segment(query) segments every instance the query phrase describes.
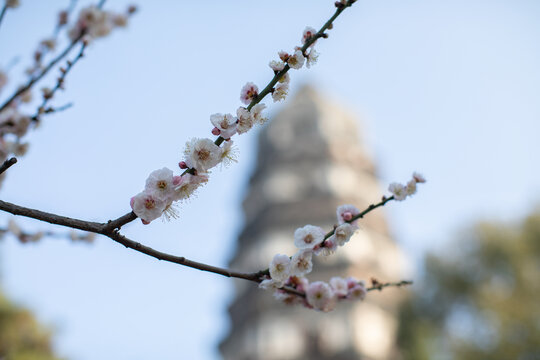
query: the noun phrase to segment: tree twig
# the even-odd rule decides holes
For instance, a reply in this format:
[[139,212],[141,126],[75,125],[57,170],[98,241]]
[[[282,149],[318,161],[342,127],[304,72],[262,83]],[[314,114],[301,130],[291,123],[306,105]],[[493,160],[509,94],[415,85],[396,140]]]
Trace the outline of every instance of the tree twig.
[[21,87],[10,97],[0,106],[0,111],[4,110],[9,104],[19,96],[28,90],[36,83],[41,79],[60,61],[68,54],[84,35],[85,34],[81,34],[66,47],[66,49],[56,57],[50,61],[48,65],[36,76],[32,77],[25,85]]
[[14,157],[4,161],[2,165],[0,167],[0,174],[4,173],[4,172],[16,163],[17,163],[17,159]]
[[7,3],[5,3],[0,12],[0,26],[1,24],[6,12],[7,12],[7,7],[8,9]]
[[[57,91],[62,88],[66,77],[69,72],[73,67],[84,55],[84,51],[88,45],[83,41],[79,52],[76,57],[72,60],[67,62],[67,66],[64,68],[60,68],[61,75],[57,80],[55,87],[46,94],[43,95],[43,100],[36,113],[32,118],[33,121],[38,121],[40,115],[45,113],[46,109],[45,107],[48,103],[54,96]],[[53,112],[52,110],[48,112]]]

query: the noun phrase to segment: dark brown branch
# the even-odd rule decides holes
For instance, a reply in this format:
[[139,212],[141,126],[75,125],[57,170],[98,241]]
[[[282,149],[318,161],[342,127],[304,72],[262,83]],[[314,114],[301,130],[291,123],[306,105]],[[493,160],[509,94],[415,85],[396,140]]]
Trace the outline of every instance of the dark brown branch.
[[2,165],[0,167],[0,174],[4,173],[4,172],[17,162],[17,159],[14,157],[13,157],[9,159],[4,161]]
[[131,213],[106,223],[100,223],[81,220],[58,215],[24,207],[0,200],[0,210],[6,211],[15,215],[19,215],[35,219],[54,224],[105,235],[115,241],[127,247],[155,258],[193,268],[200,270],[214,273],[228,277],[234,277],[252,281],[259,282],[262,275],[262,272],[250,273],[243,273],[209,265],[159,251],[129,239],[122,235],[117,231],[119,227],[137,217]]
[[19,215],[39,220],[53,224],[60,225],[76,229],[97,233],[101,233],[101,232],[105,224],[81,220],[58,215],[24,207],[0,200],[0,209],[15,215]]
[[124,225],[128,223],[137,219],[137,217],[134,212],[130,212],[114,220],[110,220],[105,226],[104,231],[108,232],[117,229],[119,229]]
[[187,259],[184,257],[176,256],[161,252],[129,239],[115,231],[110,234],[106,234],[113,240],[127,247],[155,258],[161,260],[170,262],[197,269],[203,271],[205,271],[229,277],[239,278],[251,281],[258,282],[261,276],[260,272],[252,273],[246,273],[238,272],[197,262]]

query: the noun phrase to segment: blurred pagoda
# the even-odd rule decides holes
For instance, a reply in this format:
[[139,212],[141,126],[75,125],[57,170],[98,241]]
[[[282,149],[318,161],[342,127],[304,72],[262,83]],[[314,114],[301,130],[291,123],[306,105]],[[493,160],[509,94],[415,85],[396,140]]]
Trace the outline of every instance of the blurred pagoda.
[[[293,233],[296,228],[309,224],[318,225],[329,231],[336,221],[336,207],[343,204],[355,204],[360,210],[379,200],[383,193],[376,178],[374,166],[358,136],[357,121],[340,107],[329,102],[310,87],[303,87],[288,104],[260,133],[257,164],[244,201],[245,225],[238,239],[237,251],[230,263],[230,268],[254,271],[267,267],[273,255],[279,253],[291,255],[296,251],[293,244]],[[340,302],[335,310],[329,313],[323,313],[297,306],[287,306],[274,299],[270,291],[261,290],[249,282],[238,280],[235,284],[235,298],[229,309],[231,324],[229,333],[219,346],[224,360],[270,359],[334,359],[393,359],[397,358],[396,337],[397,323],[396,310],[404,295],[403,289],[387,289],[380,293],[370,292],[364,302]],[[372,276],[383,282],[403,279],[404,257],[390,235],[384,216],[384,210],[377,209],[360,222],[361,228],[347,244],[329,257],[314,257],[314,271],[307,276],[311,281],[322,280],[327,281],[333,276],[351,276],[368,281]]]

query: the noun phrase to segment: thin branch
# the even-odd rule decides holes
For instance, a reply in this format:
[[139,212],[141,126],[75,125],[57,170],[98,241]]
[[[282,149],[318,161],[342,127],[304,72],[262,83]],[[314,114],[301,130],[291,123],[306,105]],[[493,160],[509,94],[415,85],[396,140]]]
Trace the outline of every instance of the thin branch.
[[9,159],[4,161],[4,162],[0,167],[0,174],[4,173],[4,172],[16,163],[17,163],[17,159],[14,157],[13,157]]
[[6,12],[7,12],[7,7],[8,9],[7,3],[5,3],[1,11],[0,12],[0,26],[1,24],[3,19]]
[[238,278],[256,282],[258,283],[262,275],[260,272],[250,273],[246,273],[238,272],[190,260],[180,256],[177,256],[161,252],[127,238],[116,231],[106,235],[110,238],[126,247],[145,254],[160,260],[171,262],[203,271],[205,271],[229,277]]
[[31,78],[25,85],[20,88],[9,98],[0,106],[0,112],[6,108],[9,104],[19,96],[31,88],[34,84],[40,80],[60,61],[68,54],[84,35],[85,34],[81,34],[67,46],[65,50],[51,61],[38,75]]
[[197,269],[203,271],[211,272],[228,277],[238,278],[252,281],[259,282],[263,274],[261,272],[249,273],[244,273],[230,270],[190,260],[183,257],[164,253],[127,238],[118,232],[116,228],[127,222],[135,215],[128,214],[107,223],[100,223],[81,220],[58,215],[24,207],[0,200],[0,210],[50,223],[104,235],[121,244],[136,251],[140,252],[160,260],[166,261]]
[[[100,223],[81,220],[58,215],[24,207],[0,200],[0,210],[6,211],[15,215],[19,215],[47,222],[53,224],[65,226],[72,228],[104,235],[121,244],[127,247],[155,258],[204,271],[215,273],[220,275],[248,280],[259,283],[269,275],[269,269],[262,270],[254,273],[248,273],[238,272],[190,260],[183,257],[164,253],[127,238],[118,231],[122,226],[138,218],[133,212],[124,215],[114,220],[111,220],[106,223]],[[379,203],[370,205],[367,209],[354,217],[351,221],[362,217],[368,213],[392,200],[392,198],[385,198]],[[377,283],[376,286],[382,286]]]
[[[71,61],[67,60],[67,66],[64,68],[60,68],[61,75],[57,80],[57,82],[54,88],[45,94],[43,94],[43,102],[39,107],[36,113],[32,118],[33,121],[38,121],[40,115],[46,112],[46,108],[45,108],[49,101],[53,98],[55,93],[60,89],[62,89],[67,75],[73,67],[84,55],[84,51],[87,47],[87,43],[83,41],[79,52],[75,58]],[[48,112],[53,112],[52,110]]]
[[[350,5],[343,7],[338,7],[336,11],[324,25],[320,28],[318,32],[306,40],[305,44],[302,46],[301,50],[304,55],[307,49],[320,38],[324,38],[328,36],[325,33],[325,31],[332,27],[333,23],[338,16],[346,9],[344,8],[350,7]],[[275,73],[274,77],[270,81],[266,86],[251,103],[247,107],[248,112],[257,104],[263,100],[266,96],[272,92],[274,87],[281,78],[290,70],[290,66],[287,63],[282,70]],[[225,139],[219,135],[215,142],[216,145],[221,145]]]
[[[366,209],[355,216],[351,218],[351,220],[345,222],[351,223],[358,219],[362,218],[367,214],[377,208],[383,206],[387,203],[392,200],[394,200],[394,196],[392,196],[387,198],[383,197],[381,201],[378,203],[369,205]],[[325,241],[333,235],[334,235],[336,227],[333,228],[335,229],[333,229],[326,234],[320,246],[323,247],[325,246]],[[269,268],[266,269],[261,271],[262,275],[268,276],[270,275],[269,270]]]
[[381,291],[383,288],[390,287],[399,287],[408,286],[413,284],[413,281],[407,280],[403,280],[398,282],[377,283],[366,289],[368,292],[371,291],[377,290]]
[[53,224],[96,233],[101,233],[101,232],[105,224],[81,220],[67,217],[46,212],[21,206],[0,200],[0,209],[15,215],[19,215],[39,220]]
[[[405,286],[412,285],[413,283],[412,281],[408,280],[402,280],[398,282],[377,283],[377,285],[373,285],[370,287],[366,288],[367,293],[368,292],[372,291],[377,290],[381,291],[383,288],[390,287],[397,287],[399,288]],[[300,297],[305,298],[306,296],[305,292],[297,290],[296,288],[289,286],[283,286],[283,287],[279,289],[291,294],[296,295]]]

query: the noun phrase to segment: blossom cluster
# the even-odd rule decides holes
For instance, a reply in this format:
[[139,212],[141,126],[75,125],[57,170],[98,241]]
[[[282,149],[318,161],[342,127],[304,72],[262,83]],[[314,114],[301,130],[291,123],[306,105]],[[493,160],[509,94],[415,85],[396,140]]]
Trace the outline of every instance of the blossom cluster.
[[[280,254],[275,255],[269,266],[269,277],[260,283],[260,287],[267,289],[276,289],[276,296],[287,303],[297,302],[318,310],[327,311],[332,310],[337,299],[350,299],[354,296],[347,291],[361,285],[358,281],[351,279],[347,280],[334,277],[330,285],[320,281],[310,283],[304,276],[310,273],[313,267],[312,260],[313,256],[327,256],[333,253],[338,247],[346,244],[358,228],[356,217],[360,212],[354,205],[343,205],[337,208],[337,218],[338,224],[333,231],[327,234],[318,226],[308,225],[297,229],[294,234],[294,243],[298,250],[292,257]],[[305,298],[283,291],[284,287],[289,287],[306,294]]]
[[[44,104],[54,96],[54,92],[63,86],[66,71],[66,67],[60,67],[61,76],[57,79],[57,86],[53,89],[46,87],[41,88],[43,103],[34,116],[29,115],[20,109],[22,105],[32,103],[32,90],[37,83],[36,79],[40,79],[54,66],[50,66],[60,59],[53,60],[47,65],[42,63],[46,53],[55,51],[57,36],[61,29],[68,26],[69,10],[61,10],[58,16],[54,35],[40,42],[32,57],[33,64],[25,70],[29,77],[29,81],[26,86],[22,86],[16,89],[14,93],[4,104],[0,105],[0,162],[4,161],[11,155],[21,156],[25,154],[29,144],[21,140],[27,133],[32,123],[37,124],[38,116],[44,113],[49,113],[61,109],[49,107],[44,109]],[[126,26],[129,15],[133,14],[137,9],[131,5],[124,14],[110,12],[102,10],[94,6],[82,8],[75,24],[70,29],[68,35],[72,41],[79,40],[86,45],[92,37],[99,37],[108,34],[113,28]],[[0,93],[3,91],[9,79],[7,72],[0,68]],[[6,0],[6,7],[13,8],[19,6],[19,0]],[[68,67],[74,65],[68,61]],[[63,56],[67,55],[66,51]]]
[[123,27],[127,25],[129,15],[133,14],[137,9],[133,6],[129,7],[126,14],[113,12],[100,9],[96,6],[89,6],[82,9],[81,10],[75,25],[70,28],[68,35],[71,41],[76,41],[84,36],[84,41],[88,42],[94,39],[109,35],[114,28]]
[[403,201],[408,196],[415,194],[417,190],[417,183],[425,183],[425,178],[421,175],[415,172],[412,176],[412,179],[405,184],[401,184],[396,182],[390,184],[388,189],[393,196],[395,200],[399,201]]
[[[313,256],[327,256],[335,252],[338,246],[344,246],[358,229],[358,219],[364,215],[354,205],[342,205],[337,208],[337,223],[332,231],[326,234],[322,228],[310,224],[296,230],[294,234],[294,244],[299,250],[292,256],[276,254],[270,262],[267,276],[260,282],[259,286],[264,289],[273,289],[275,297],[286,304],[301,304],[309,308],[321,311],[328,311],[333,310],[339,300],[363,300],[367,292],[364,282],[350,277],[346,278],[334,277],[328,283],[320,281],[311,282],[304,276],[311,272],[313,268],[312,260]],[[412,180],[404,187],[405,197],[416,192],[416,184],[425,182],[424,177],[417,173],[413,173]],[[383,198],[382,205],[391,198]],[[396,193],[393,192],[395,200],[404,200],[396,198]],[[389,189],[397,189],[396,184]]]
[[[159,217],[164,213],[169,217],[174,202],[188,198],[198,186],[208,181],[210,170],[219,164],[227,165],[235,160],[235,152],[232,139],[233,135],[246,133],[256,124],[264,124],[268,119],[262,114],[267,105],[260,102],[267,94],[260,94],[257,85],[248,81],[240,91],[240,100],[246,106],[240,106],[236,111],[236,116],[229,113],[215,113],[210,116],[210,121],[213,126],[211,133],[218,138],[214,141],[208,138],[189,140],[185,147],[184,157],[178,164],[183,173],[174,177],[170,169],[155,170],[149,177],[145,189],[131,199],[131,206],[134,213],[146,224]],[[316,62],[318,55],[313,48],[315,43],[312,38],[316,36],[317,30],[307,26],[302,35],[302,44],[310,43],[306,50],[301,47],[296,47],[292,55],[280,50],[279,55],[280,60],[272,60],[269,65],[274,72],[274,78],[277,85],[271,89],[273,101],[283,100],[287,94],[290,80],[287,72],[290,68],[299,69],[305,65],[309,67]],[[165,190],[156,190],[155,186],[149,185],[156,176],[160,177]],[[329,251],[330,246],[319,251]],[[197,186],[187,186],[187,184],[196,184]],[[178,196],[179,191],[183,196]]]

